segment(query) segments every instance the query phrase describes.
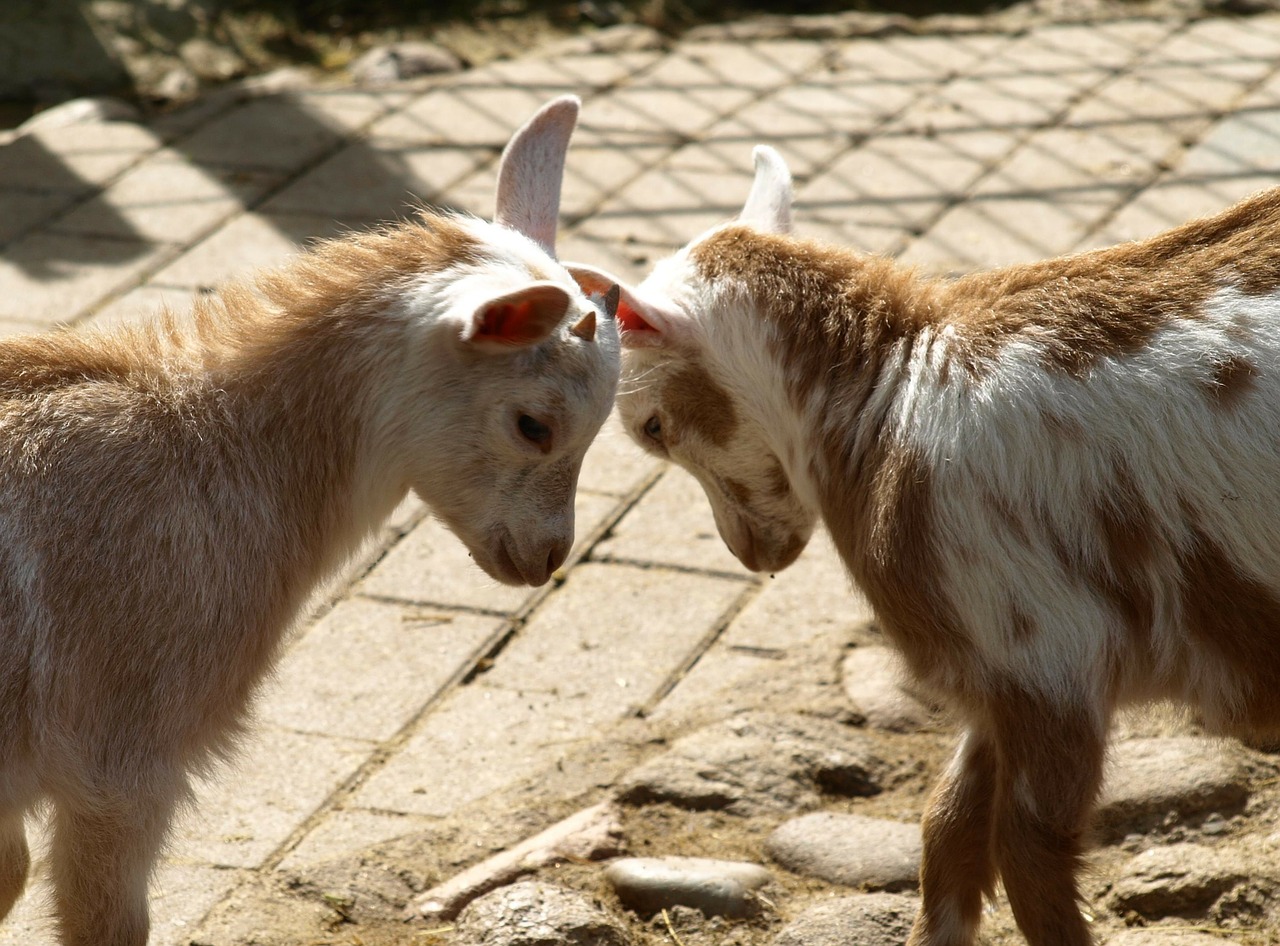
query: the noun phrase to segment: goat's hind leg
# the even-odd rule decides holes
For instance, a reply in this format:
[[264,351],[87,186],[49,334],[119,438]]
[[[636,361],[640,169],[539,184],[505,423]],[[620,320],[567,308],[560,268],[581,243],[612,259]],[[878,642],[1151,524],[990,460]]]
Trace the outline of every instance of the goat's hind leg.
[[1074,707],[1052,705],[1029,695],[1000,708],[997,718],[999,757],[999,784],[996,792],[994,846],[996,862],[1010,905],[1029,946],[1088,946],[1093,940],[1081,912],[1077,882],[1087,825],[1103,777],[1106,725],[1092,716],[1083,700]]
[[112,802],[91,804],[80,800],[55,800],[51,862],[56,909],[64,946],[145,946],[149,931],[147,889],[152,867],[167,834],[174,800],[170,798],[124,800],[114,793]]
[[965,735],[949,767],[931,795],[923,821],[923,854],[920,877],[923,904],[909,940],[909,946],[968,946],[973,942],[980,918],[983,894],[990,896],[994,883],[995,868],[992,857],[992,806],[996,777],[996,750],[985,734],[972,728]]
[[5,918],[22,893],[26,883],[30,862],[30,856],[25,833],[23,814],[19,811],[11,811],[0,815],[0,919]]

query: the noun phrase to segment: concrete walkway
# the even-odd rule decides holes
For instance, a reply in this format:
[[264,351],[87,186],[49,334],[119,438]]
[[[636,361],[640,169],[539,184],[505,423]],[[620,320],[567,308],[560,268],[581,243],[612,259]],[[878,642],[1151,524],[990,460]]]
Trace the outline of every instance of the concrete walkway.
[[[1240,20],[1122,21],[1092,26],[1043,26],[1012,34],[929,35],[843,40],[686,39],[672,47],[609,54],[581,51],[500,63],[425,85],[376,91],[314,88],[242,98],[221,97],[150,124],[84,123],[34,132],[0,148],[0,326],[8,332],[136,318],[164,303],[179,309],[205,288],[285,259],[300,241],[402,215],[411,198],[490,215],[496,159],[510,132],[551,95],[574,91],[585,101],[565,186],[561,255],[636,276],[665,251],[736,212],[749,187],[753,144],[775,144],[797,175],[797,231],[949,272],[1020,261],[1146,236],[1276,183],[1280,169],[1280,15]],[[301,629],[261,704],[260,720],[236,767],[200,786],[199,810],[186,819],[155,883],[153,944],[189,944],[206,916],[255,877],[358,851],[433,823],[554,763],[562,748],[614,722],[709,698],[822,625],[858,616],[828,547],[818,542],[791,571],[765,582],[747,574],[720,544],[707,505],[692,480],[645,457],[608,427],[582,473],[578,546],[560,582],[531,593],[496,586],[471,565],[462,547],[411,500]],[[29,896],[0,931],[0,944],[52,943],[37,897]]]

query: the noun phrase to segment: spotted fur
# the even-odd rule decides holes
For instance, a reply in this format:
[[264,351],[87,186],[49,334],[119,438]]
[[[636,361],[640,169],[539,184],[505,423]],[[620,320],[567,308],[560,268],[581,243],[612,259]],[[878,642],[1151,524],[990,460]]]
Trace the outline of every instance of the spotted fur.
[[[658,265],[638,288],[624,287],[622,420],[640,444],[688,468],[705,487],[727,545],[752,570],[785,568],[820,520],[912,674],[964,719],[968,730],[951,768],[936,788],[924,821],[923,904],[911,946],[967,946],[975,941],[982,897],[1001,878],[1022,931],[1032,946],[1085,946],[1090,938],[1077,906],[1076,870],[1102,771],[1107,729],[1117,707],[1167,697],[1197,708],[1210,728],[1225,733],[1275,732],[1280,726],[1280,321],[1280,189],[1144,242],[946,281],[925,278],[891,262],[788,236],[790,179],[780,157],[762,147],[752,192],[739,222],[718,228]],[[693,418],[724,415],[727,396],[737,422],[727,440],[711,438]],[[694,363],[706,376],[698,396],[670,381]],[[608,284],[608,274],[575,268],[583,286]]]
[[422,219],[322,244],[251,289],[235,286],[198,301],[190,319],[168,316],[106,334],[63,332],[0,342],[0,915],[6,914],[24,887],[29,858],[21,820],[34,805],[51,802],[53,904],[63,946],[143,946],[148,936],[147,880],[175,809],[189,797],[188,778],[231,750],[257,685],[273,664],[285,633],[310,592],[368,537],[412,488],[467,544],[479,565],[504,583],[543,583],[566,556],[573,534],[573,493],[583,455],[612,405],[618,370],[618,334],[534,235],[553,233],[560,173],[578,102],[569,98],[549,104],[512,141],[500,173],[509,199],[504,225],[425,212]]

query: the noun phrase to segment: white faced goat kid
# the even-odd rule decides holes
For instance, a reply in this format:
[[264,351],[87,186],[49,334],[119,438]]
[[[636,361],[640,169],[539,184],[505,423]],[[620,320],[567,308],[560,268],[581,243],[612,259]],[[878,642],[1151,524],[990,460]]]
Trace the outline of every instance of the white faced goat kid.
[[[618,312],[624,350],[620,416],[639,445],[688,469],[704,486],[725,543],[749,570],[774,571],[794,561],[819,518],[914,676],[960,714],[968,730],[923,819],[922,907],[910,940],[913,946],[961,946],[974,942],[982,898],[1001,877],[1019,925],[1031,946],[1088,944],[1075,878],[1085,830],[1101,779],[1109,721],[1120,704],[1171,697],[1197,708],[1212,729],[1228,734],[1276,729],[1280,716],[1280,189],[1148,241],[949,281],[928,281],[883,260],[788,237],[791,178],[775,151],[758,148],[756,178],[739,223],[713,230],[658,266],[638,288],[624,288]],[[570,266],[586,288],[614,283],[605,273]]]
[[329,242],[261,281],[262,294],[234,288],[199,303],[189,324],[168,316],[150,327],[99,335],[66,333],[5,340],[0,353],[0,916],[21,892],[29,864],[22,814],[44,798],[52,803],[51,877],[61,941],[69,946],[143,946],[148,936],[147,880],[176,806],[188,797],[188,775],[231,749],[250,698],[308,593],[368,537],[411,488],[451,527],[490,576],[507,583],[542,584],[565,558],[573,538],[573,495],[583,455],[612,405],[619,365],[614,320],[601,318],[553,254],[563,157],[579,108],[575,98],[545,106],[511,141],[501,166],[496,223],[443,215]]

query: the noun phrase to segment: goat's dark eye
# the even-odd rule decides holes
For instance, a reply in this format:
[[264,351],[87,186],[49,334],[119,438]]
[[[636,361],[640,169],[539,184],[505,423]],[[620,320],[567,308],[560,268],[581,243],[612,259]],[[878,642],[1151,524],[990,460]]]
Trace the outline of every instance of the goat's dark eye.
[[649,438],[657,442],[661,442],[662,434],[662,426],[658,415],[653,415],[645,423],[643,427],[644,434]]
[[550,427],[526,414],[521,414],[518,419],[517,424],[520,434],[528,441],[539,446],[545,446],[551,441],[551,431]]

